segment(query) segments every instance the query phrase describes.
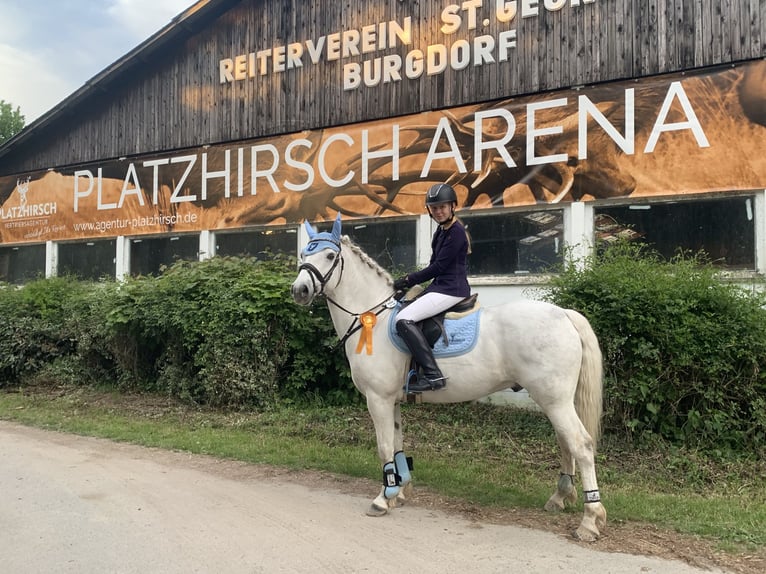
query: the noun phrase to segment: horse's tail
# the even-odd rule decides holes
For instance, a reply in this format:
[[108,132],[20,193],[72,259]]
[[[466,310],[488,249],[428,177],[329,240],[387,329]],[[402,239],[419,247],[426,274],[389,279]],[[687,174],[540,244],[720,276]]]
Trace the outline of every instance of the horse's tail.
[[576,311],[567,309],[566,314],[578,332],[581,340],[583,352],[579,379],[575,395],[575,408],[579,417],[593,441],[593,445],[595,450],[601,433],[601,420],[603,408],[603,372],[602,355],[597,338],[588,320],[582,315]]

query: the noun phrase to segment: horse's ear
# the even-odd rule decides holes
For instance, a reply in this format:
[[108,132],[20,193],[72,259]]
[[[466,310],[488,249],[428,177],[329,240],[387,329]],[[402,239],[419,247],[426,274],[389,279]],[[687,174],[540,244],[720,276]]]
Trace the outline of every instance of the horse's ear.
[[341,237],[341,214],[342,213],[338,212],[332,230],[332,235],[334,239],[340,241]]
[[317,232],[309,222],[308,220],[304,220],[304,227],[307,233],[310,240],[314,238]]

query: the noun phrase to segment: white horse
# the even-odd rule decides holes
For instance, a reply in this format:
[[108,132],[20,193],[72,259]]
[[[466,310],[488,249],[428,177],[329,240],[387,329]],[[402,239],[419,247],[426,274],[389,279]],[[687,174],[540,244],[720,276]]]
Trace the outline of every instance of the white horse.
[[[545,505],[547,511],[558,511],[578,500],[573,482],[576,463],[580,468],[584,494],[584,517],[573,535],[588,542],[597,539],[606,522],[606,512],[600,500],[594,461],[602,411],[602,357],[597,339],[587,320],[579,313],[542,302],[529,300],[485,308],[480,315],[479,340],[470,351],[462,355],[436,360],[448,380],[445,389],[422,393],[422,402],[443,403],[473,401],[507,388],[525,388],[553,425],[561,451],[561,474],[555,491]],[[345,236],[341,236],[341,222],[338,216],[331,232],[318,233],[306,222],[310,242],[302,253],[299,273],[291,288],[293,298],[298,304],[308,305],[319,295],[325,295],[336,331],[344,344],[354,384],[364,396],[375,427],[378,454],[383,467],[383,487],[367,512],[378,517],[404,501],[404,488],[411,480],[409,465],[404,455],[400,403],[406,396],[403,388],[410,366],[410,356],[400,351],[390,338],[388,325],[394,304],[391,276]]]

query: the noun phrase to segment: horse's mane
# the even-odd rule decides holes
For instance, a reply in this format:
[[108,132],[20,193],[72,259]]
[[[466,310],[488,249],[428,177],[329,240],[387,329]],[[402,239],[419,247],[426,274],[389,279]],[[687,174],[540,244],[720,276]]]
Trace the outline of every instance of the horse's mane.
[[349,236],[344,235],[341,238],[342,243],[355,254],[360,258],[362,262],[372,269],[380,276],[384,278],[389,282],[393,282],[392,276],[379,264],[351,240]]

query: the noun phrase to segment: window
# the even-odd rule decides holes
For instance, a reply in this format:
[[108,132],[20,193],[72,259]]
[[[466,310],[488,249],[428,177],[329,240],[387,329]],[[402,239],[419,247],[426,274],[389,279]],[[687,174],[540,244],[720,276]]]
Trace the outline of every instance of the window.
[[664,257],[669,258],[677,254],[679,249],[694,253],[704,251],[714,265],[734,269],[755,269],[755,229],[752,197],[741,197],[687,201],[670,203],[636,204],[621,206],[596,208],[594,225],[597,239],[608,242],[621,238],[643,242],[650,245]]
[[[342,234],[347,236],[381,266],[388,271],[394,273],[415,269],[417,264],[416,253],[416,239],[417,221],[410,219],[385,219],[375,221],[357,220],[343,221]],[[316,225],[318,231],[331,231],[333,222],[323,222]]]
[[562,261],[563,243],[563,210],[545,210],[533,212],[490,213],[486,214],[472,213],[459,214],[460,219],[466,227],[471,238],[472,253],[469,257],[469,274],[473,276],[486,275],[545,273]]
[[131,254],[130,259],[131,275],[158,275],[163,266],[169,266],[177,260],[196,260],[198,256],[199,244],[199,236],[195,234],[155,238],[136,238],[131,240],[130,244]]
[[21,284],[27,281],[45,276],[45,269],[46,249],[44,244],[38,245],[6,247],[0,247],[0,281],[15,284]]
[[85,243],[61,243],[58,247],[58,275],[72,275],[85,280],[98,280],[104,278],[114,279],[116,275],[116,239],[109,240],[89,241]]
[[295,255],[297,248],[297,228],[268,228],[241,232],[221,233],[216,233],[216,254],[222,256],[250,256],[259,259],[267,259],[268,255],[277,253]]

